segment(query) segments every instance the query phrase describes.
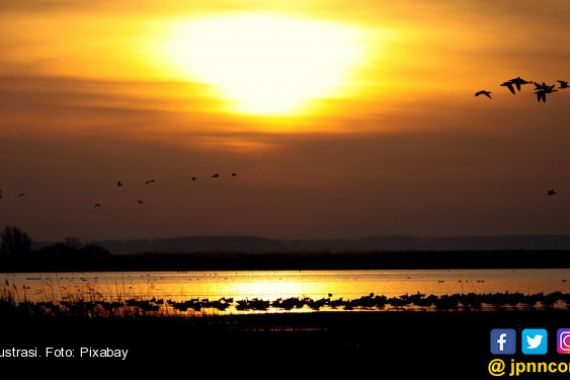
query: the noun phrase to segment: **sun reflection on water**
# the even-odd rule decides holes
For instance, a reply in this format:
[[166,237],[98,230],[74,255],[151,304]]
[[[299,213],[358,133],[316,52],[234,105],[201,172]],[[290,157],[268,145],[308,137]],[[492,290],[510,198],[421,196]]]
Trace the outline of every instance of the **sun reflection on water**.
[[517,292],[528,294],[542,292],[546,293],[556,291],[570,292],[569,270],[554,270],[396,270],[280,271],[218,271],[190,272],[130,272],[43,274],[30,273],[2,274],[0,280],[14,285],[20,298],[35,301],[55,301],[72,297],[112,300],[133,298],[142,299],[158,298],[178,300],[230,297],[237,298],[260,298],[268,300],[292,297],[326,298],[330,293],[334,297],[347,299],[359,297],[373,293],[390,297],[418,293],[431,294]]

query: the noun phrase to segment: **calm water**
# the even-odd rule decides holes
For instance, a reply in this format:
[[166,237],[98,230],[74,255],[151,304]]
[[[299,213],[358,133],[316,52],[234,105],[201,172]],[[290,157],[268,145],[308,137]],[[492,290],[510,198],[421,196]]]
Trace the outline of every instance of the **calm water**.
[[570,293],[570,269],[521,269],[517,270],[337,270],[315,271],[213,271],[191,272],[99,272],[77,273],[36,273],[0,274],[1,288],[8,285],[19,301],[60,301],[80,296],[112,301],[133,298],[149,299],[153,297],[180,301],[195,298],[217,299],[223,297],[232,297],[237,299],[259,297],[270,301],[279,298],[306,296],[314,299],[325,297],[331,292],[335,298],[351,299],[372,293],[389,296],[396,296],[418,292],[437,295],[459,293],[521,292],[527,294],[560,291]]

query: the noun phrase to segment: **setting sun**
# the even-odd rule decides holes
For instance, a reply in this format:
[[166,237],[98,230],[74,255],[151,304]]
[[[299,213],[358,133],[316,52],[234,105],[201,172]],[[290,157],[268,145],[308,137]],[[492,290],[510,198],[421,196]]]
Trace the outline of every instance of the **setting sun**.
[[178,23],[173,27],[163,46],[166,59],[170,61],[181,75],[191,80],[211,85],[232,112],[265,115],[291,114],[304,112],[310,100],[337,95],[346,83],[352,70],[360,61],[363,51],[358,31],[345,26],[281,16],[255,14],[218,17]]

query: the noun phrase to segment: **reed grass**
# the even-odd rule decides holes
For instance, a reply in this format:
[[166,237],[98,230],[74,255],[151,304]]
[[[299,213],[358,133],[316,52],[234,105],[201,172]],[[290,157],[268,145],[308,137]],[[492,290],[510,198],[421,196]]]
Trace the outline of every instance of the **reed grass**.
[[212,315],[224,315],[257,313],[352,311],[366,311],[370,312],[389,311],[469,311],[570,309],[570,294],[559,292],[527,295],[520,293],[460,293],[445,295],[406,294],[394,297],[371,294],[353,299],[333,298],[331,293],[327,298],[294,297],[266,300],[259,298],[235,300],[223,297],[215,300],[194,298],[180,301],[169,299],[157,299],[152,293],[155,289],[149,285],[148,294],[137,297],[130,296],[124,284],[115,284],[116,293],[111,301],[87,282],[85,289],[60,295],[51,280],[42,281],[42,287],[39,291],[47,299],[42,301],[31,301],[28,292],[30,288],[25,285],[17,286],[7,279],[0,287],[0,309],[4,312],[13,312],[54,317],[65,316],[78,316],[90,318],[131,318],[147,316],[160,317],[206,317]]

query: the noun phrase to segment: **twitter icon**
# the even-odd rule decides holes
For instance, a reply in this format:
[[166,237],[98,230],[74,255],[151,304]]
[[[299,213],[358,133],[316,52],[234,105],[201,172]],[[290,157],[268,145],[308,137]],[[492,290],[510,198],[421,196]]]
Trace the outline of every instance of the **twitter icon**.
[[548,335],[547,330],[543,329],[523,329],[522,334],[521,345],[523,354],[528,355],[545,355],[548,350]]

